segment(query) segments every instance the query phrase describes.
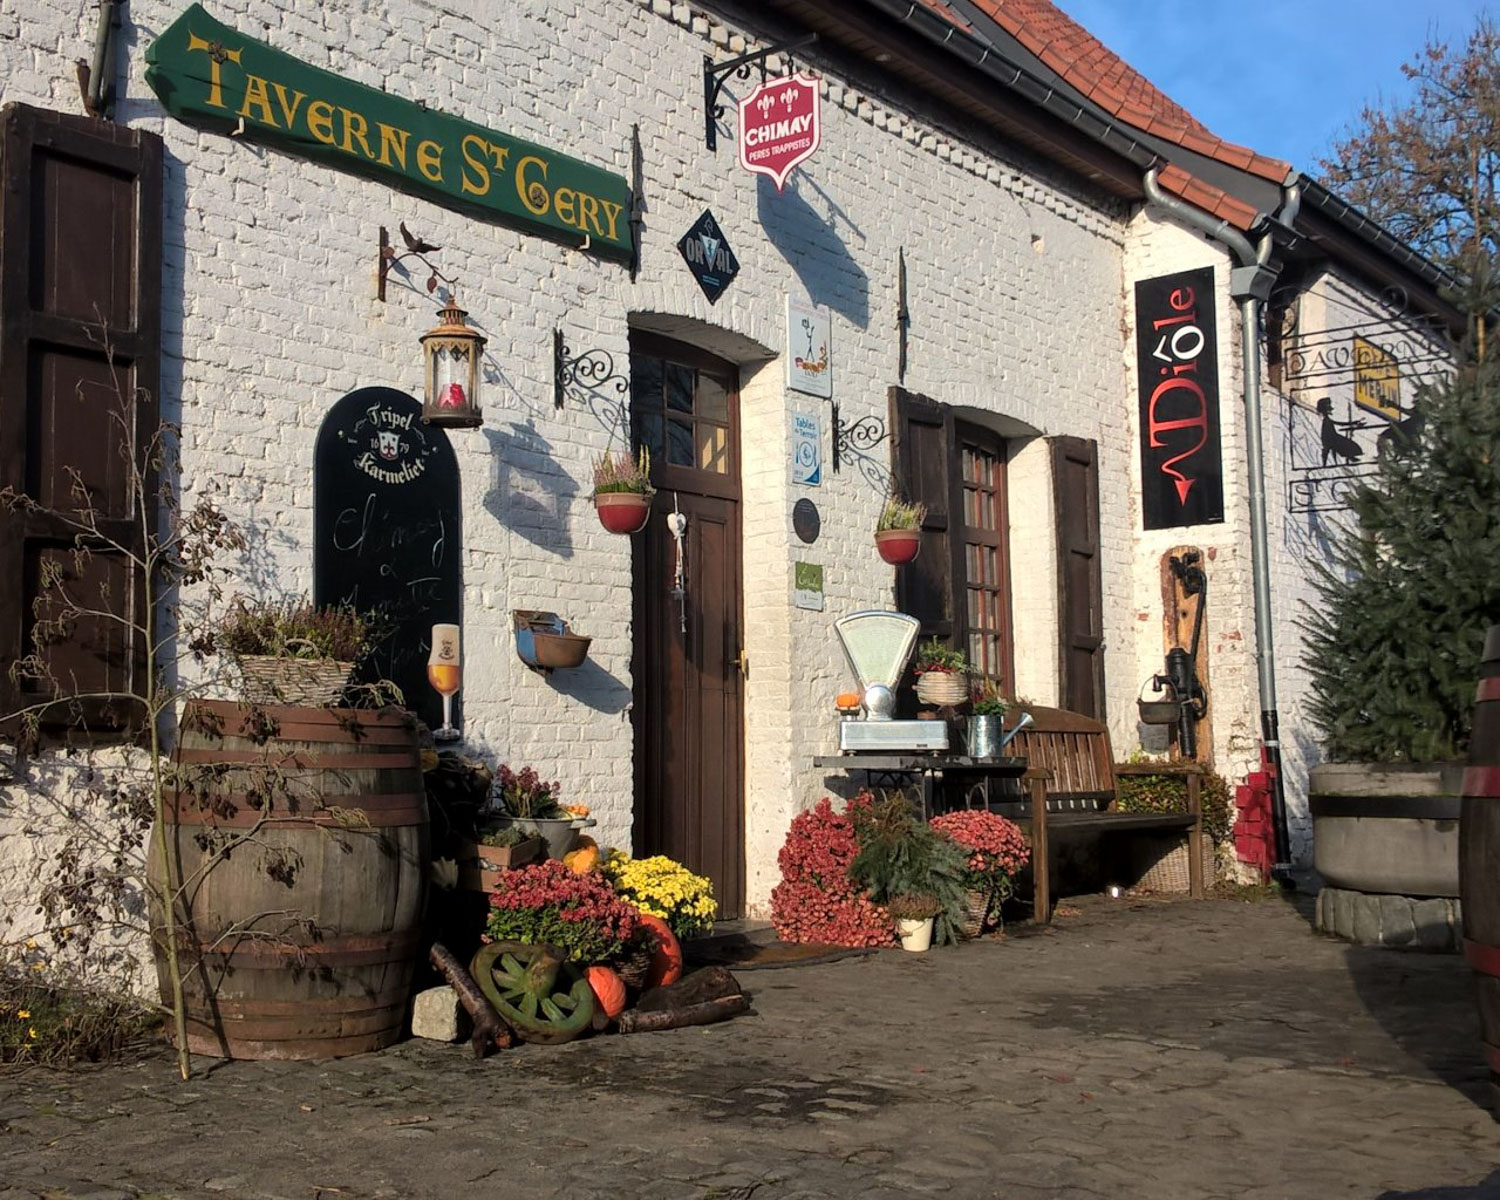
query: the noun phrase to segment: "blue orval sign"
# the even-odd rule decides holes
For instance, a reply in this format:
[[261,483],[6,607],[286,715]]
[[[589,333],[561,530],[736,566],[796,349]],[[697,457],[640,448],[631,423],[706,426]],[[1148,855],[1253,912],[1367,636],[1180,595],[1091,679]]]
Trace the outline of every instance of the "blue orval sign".
[[740,266],[711,211],[706,210],[678,243],[679,250],[710,304],[715,303],[737,275]]

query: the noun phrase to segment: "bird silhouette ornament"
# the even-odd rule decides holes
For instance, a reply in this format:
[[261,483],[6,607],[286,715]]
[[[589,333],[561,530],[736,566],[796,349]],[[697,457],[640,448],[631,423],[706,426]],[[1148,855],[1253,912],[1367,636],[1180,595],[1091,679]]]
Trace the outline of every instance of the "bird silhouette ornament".
[[[1323,397],[1317,403],[1316,410],[1322,417],[1320,435],[1322,452],[1321,463],[1325,466],[1329,465],[1330,457],[1352,462],[1362,457],[1363,449],[1355,440],[1340,431],[1332,416],[1331,398]],[[1354,428],[1353,422],[1347,422],[1345,428]]]

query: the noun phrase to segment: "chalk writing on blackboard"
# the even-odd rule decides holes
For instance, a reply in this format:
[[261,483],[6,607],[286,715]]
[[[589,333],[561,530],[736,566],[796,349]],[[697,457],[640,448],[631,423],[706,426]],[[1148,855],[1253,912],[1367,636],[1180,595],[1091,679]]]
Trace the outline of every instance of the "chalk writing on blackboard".
[[315,599],[318,604],[346,604],[381,617],[388,632],[360,665],[359,678],[370,683],[384,678],[399,686],[408,705],[433,727],[442,719],[440,699],[427,683],[426,668],[433,624],[462,622],[459,484],[456,459],[444,431],[420,423],[420,406],[408,395],[389,388],[365,388],[348,394],[333,405],[320,428],[315,453]]

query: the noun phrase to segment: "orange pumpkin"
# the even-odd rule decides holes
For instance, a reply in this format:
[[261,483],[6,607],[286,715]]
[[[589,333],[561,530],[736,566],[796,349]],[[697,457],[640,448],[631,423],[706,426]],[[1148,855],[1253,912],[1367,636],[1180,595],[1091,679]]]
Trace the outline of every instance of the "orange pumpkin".
[[670,985],[681,977],[683,970],[683,955],[680,943],[668,924],[662,919],[650,914],[642,913],[639,920],[657,935],[659,946],[651,962],[645,984],[647,988]]
[[597,867],[599,860],[599,851],[597,846],[577,849],[563,856],[563,861],[575,874],[586,875],[590,873]]
[[608,1018],[615,1019],[624,1010],[626,1002],[625,985],[617,972],[608,966],[594,965],[586,968],[584,974],[594,994],[600,1008]]

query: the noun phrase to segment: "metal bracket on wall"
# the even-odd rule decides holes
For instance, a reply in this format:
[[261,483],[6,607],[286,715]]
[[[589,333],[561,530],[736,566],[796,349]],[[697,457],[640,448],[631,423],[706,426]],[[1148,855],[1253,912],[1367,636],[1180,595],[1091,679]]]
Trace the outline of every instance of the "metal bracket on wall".
[[[818,39],[818,34],[811,34],[802,38],[773,45],[762,50],[742,55],[722,63],[715,64],[710,56],[704,55],[704,89],[706,146],[711,153],[716,151],[717,139],[716,120],[724,115],[724,107],[718,104],[718,98],[730,74],[735,72],[741,80],[750,78],[752,65],[759,64],[762,83],[766,81],[768,75],[766,60],[772,55],[794,51],[815,43]],[[792,73],[794,66],[789,60],[787,73]]]
[[847,424],[841,420],[838,402],[833,402],[831,408],[832,421],[833,463],[834,473],[839,473],[842,464],[856,462],[857,452],[867,451],[885,440],[891,435],[884,419],[875,415],[867,415]]
[[615,371],[613,357],[606,351],[598,349],[587,350],[575,356],[566,343],[561,329],[554,328],[554,407],[561,410],[571,389],[577,388],[585,392],[598,392],[610,388],[622,398],[628,394],[629,380],[625,375]]
[[904,254],[904,246],[898,250],[898,279],[896,325],[898,341],[898,384],[904,386],[907,367],[907,338],[910,321],[907,292],[907,272]]

